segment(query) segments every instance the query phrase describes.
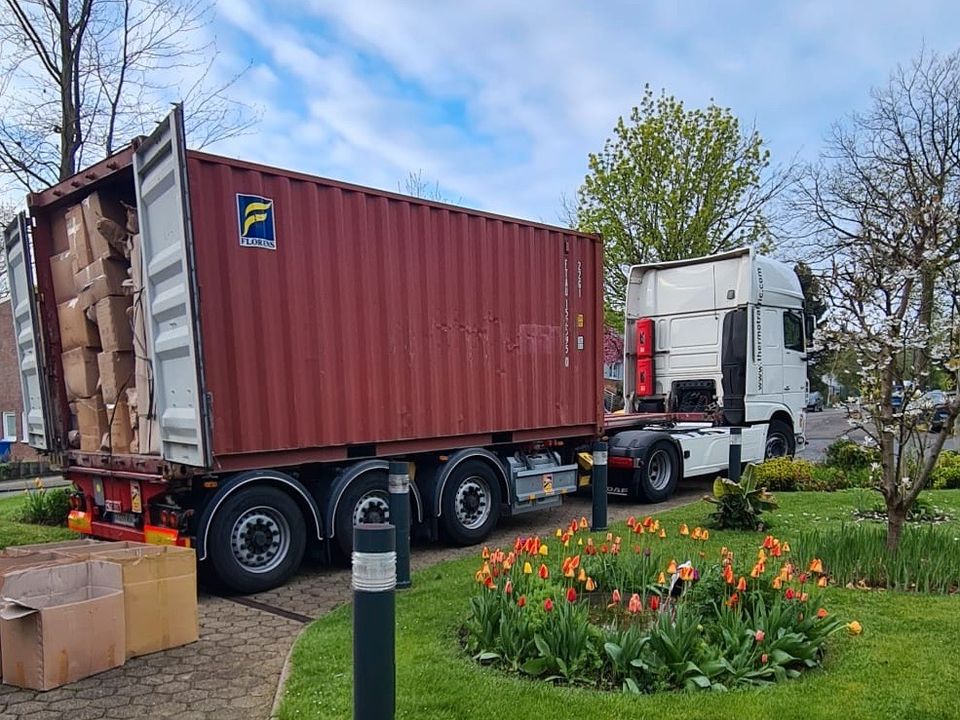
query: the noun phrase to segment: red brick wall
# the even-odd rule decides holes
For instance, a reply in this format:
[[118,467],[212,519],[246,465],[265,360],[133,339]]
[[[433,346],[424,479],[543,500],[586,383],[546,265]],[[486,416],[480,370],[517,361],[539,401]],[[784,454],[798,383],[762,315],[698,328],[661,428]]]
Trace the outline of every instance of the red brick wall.
[[[33,449],[21,441],[23,436],[22,416],[23,410],[21,389],[13,328],[11,305],[10,301],[2,301],[0,305],[0,412],[15,412],[17,419],[17,430],[18,440],[12,447],[12,455],[13,459],[33,460],[37,459],[37,454]],[[0,438],[2,438],[2,428],[0,428]]]

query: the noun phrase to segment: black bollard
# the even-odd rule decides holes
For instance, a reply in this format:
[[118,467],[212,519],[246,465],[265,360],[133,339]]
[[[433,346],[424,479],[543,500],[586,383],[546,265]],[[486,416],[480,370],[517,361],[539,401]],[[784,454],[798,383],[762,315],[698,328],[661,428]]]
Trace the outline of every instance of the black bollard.
[[397,580],[396,586],[399,590],[411,587],[410,568],[410,512],[409,489],[410,482],[408,464],[402,461],[391,461],[389,467],[388,483],[390,506],[390,520],[396,528],[396,556],[397,560],[396,571]]
[[393,720],[395,713],[395,593],[396,577],[395,528],[389,524],[361,524],[354,527],[354,537],[352,561],[353,621],[354,720]]
[[602,440],[593,443],[592,454],[592,466],[591,491],[593,503],[591,529],[593,531],[602,531],[607,529],[607,504],[608,500],[607,493],[607,472],[608,444]]
[[728,469],[728,478],[735,483],[739,483],[741,475],[742,441],[742,427],[730,427],[730,439]]

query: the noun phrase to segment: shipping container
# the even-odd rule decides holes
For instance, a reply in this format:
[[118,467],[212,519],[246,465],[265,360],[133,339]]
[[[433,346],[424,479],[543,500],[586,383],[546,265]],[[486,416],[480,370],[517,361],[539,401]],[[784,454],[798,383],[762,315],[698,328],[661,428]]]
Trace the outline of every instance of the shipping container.
[[[174,113],[150,136],[67,181],[28,198],[29,219],[7,231],[14,272],[30,267],[29,252],[34,251],[38,292],[33,297],[27,273],[15,285],[21,339],[34,332],[36,342],[20,342],[31,439],[48,452],[58,454],[91,500],[85,502],[94,535],[138,539],[160,531],[154,510],[176,481],[179,494],[196,493],[203,478],[212,491],[250,472],[269,470],[298,485],[292,496],[316,522],[318,538],[335,532],[337,482],[361,461],[389,457],[418,459],[417,516],[441,515],[443,497],[423,498],[438,465],[463,448],[499,457],[500,475],[509,475],[508,456],[541,454],[547,446],[589,440],[602,430],[602,244],[597,236],[309,176],[185,149],[179,112]],[[160,440],[157,455],[71,448],[71,403],[64,381],[57,293],[50,260],[69,250],[70,212],[85,197],[100,205],[117,200],[136,209],[143,281],[132,302],[131,313],[144,312],[146,347],[133,353],[149,362],[151,406]],[[205,556],[204,503],[195,504],[190,521],[177,516],[177,540],[193,538]],[[506,505],[553,499],[575,484],[517,497],[512,484],[503,482],[499,496]],[[555,451],[543,467],[571,468]],[[89,214],[85,232],[95,233]]]

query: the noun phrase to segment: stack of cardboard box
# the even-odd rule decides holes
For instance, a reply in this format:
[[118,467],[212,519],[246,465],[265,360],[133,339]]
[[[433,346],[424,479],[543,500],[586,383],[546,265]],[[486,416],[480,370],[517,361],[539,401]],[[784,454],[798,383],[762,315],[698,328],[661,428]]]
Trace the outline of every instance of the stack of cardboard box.
[[0,674],[4,683],[40,690],[50,689],[123,664],[127,659],[193,642],[199,638],[195,555],[192,549],[127,542],[95,542],[84,541],[12,548],[0,554]]
[[[135,334],[142,284],[142,272],[136,211],[106,193],[94,192],[66,211],[64,225],[68,249],[50,259],[58,308],[65,387],[75,421],[76,446],[86,452],[106,451],[117,454],[159,452],[159,444],[150,402],[151,388],[145,329],[141,318]],[[137,429],[140,424],[149,428],[150,442],[139,442]]]

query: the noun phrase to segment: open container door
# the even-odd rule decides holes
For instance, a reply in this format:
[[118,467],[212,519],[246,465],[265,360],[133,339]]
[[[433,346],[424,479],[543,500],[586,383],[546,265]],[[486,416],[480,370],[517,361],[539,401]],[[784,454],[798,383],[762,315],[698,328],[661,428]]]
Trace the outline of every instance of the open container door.
[[196,319],[196,281],[194,269],[192,228],[189,210],[185,143],[182,108],[178,105],[135,152],[133,161],[144,271],[145,313],[149,356],[152,361],[154,388],[153,406],[158,420],[162,457],[168,461],[196,467],[209,467],[211,463],[209,436],[203,389],[200,345]]
[[46,411],[48,405],[44,386],[41,379],[45,377],[42,348],[38,347],[37,312],[28,229],[25,213],[21,213],[4,231],[4,245],[14,331],[29,446],[39,450],[51,450]]

